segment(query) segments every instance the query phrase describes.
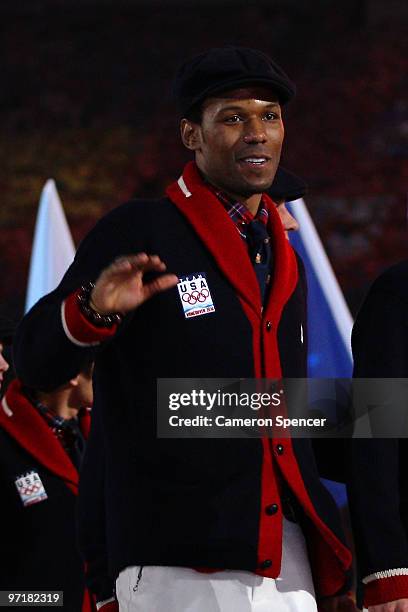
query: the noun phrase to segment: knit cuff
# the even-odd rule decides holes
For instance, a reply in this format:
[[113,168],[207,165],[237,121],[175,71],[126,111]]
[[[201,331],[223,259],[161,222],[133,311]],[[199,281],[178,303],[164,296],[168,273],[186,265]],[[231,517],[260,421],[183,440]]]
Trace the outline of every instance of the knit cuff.
[[372,574],[363,579],[364,586],[364,603],[365,607],[373,606],[400,599],[408,598],[408,568],[396,568],[398,569],[389,570]]
[[61,309],[61,316],[63,328],[69,340],[78,346],[83,347],[95,346],[104,340],[114,335],[118,326],[114,324],[111,328],[99,327],[94,326],[80,311],[77,301],[78,290],[70,295],[62,304]]

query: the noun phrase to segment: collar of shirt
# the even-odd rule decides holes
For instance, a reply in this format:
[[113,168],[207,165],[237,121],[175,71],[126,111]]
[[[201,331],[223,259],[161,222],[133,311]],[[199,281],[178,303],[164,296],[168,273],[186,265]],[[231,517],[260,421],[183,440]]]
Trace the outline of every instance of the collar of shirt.
[[247,239],[247,233],[246,228],[249,223],[255,220],[261,221],[264,225],[267,225],[269,214],[262,197],[256,216],[255,216],[247,209],[245,205],[231,198],[224,192],[207,183],[207,186],[223,205],[226,211],[236,227],[242,238],[245,240]]

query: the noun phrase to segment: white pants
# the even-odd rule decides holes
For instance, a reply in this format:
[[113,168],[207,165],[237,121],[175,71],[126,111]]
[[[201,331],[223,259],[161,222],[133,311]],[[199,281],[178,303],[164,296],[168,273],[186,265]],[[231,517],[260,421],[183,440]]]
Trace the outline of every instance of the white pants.
[[207,574],[201,573],[189,568],[178,567],[144,566],[141,572],[139,566],[128,567],[121,572],[116,582],[117,595],[120,612],[317,612],[312,579],[304,538],[299,526],[284,519],[283,553],[281,573],[277,579],[265,578],[246,571],[229,570]]

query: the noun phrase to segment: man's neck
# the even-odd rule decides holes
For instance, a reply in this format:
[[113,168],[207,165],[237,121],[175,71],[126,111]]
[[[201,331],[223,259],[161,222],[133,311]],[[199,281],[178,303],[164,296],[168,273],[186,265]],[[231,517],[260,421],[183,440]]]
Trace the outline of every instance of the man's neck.
[[262,194],[254,194],[248,197],[237,195],[239,194],[234,194],[222,189],[215,185],[212,185],[217,189],[221,191],[229,198],[244,205],[254,217],[257,214],[262,197]]
[[262,196],[262,194],[254,194],[248,198],[241,200],[237,200],[241,202],[242,202],[253,216],[256,216],[257,213],[261,202]]
[[210,179],[199,169],[199,171],[204,181],[208,183],[217,190],[222,192],[229,198],[235,201],[243,204],[249,211],[254,217],[257,214],[262,197],[262,193],[253,194],[249,196],[245,196],[237,194],[232,193],[217,185]]

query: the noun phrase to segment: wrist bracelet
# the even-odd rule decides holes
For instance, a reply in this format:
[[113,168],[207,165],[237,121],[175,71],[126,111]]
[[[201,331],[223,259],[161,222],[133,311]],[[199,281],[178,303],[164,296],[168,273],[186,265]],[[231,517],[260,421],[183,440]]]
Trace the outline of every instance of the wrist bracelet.
[[123,315],[119,313],[101,314],[96,311],[91,305],[91,293],[96,284],[91,281],[81,287],[77,295],[77,303],[81,312],[90,323],[97,327],[103,327],[110,328],[117,324],[121,324],[123,317]]

